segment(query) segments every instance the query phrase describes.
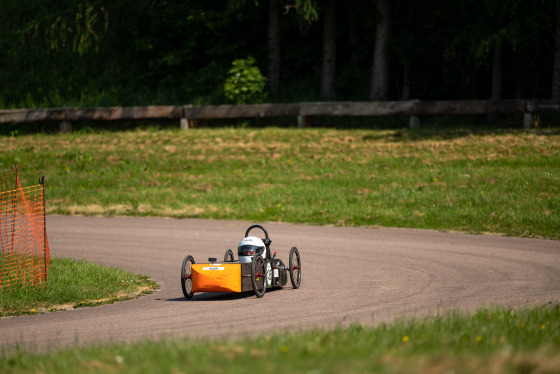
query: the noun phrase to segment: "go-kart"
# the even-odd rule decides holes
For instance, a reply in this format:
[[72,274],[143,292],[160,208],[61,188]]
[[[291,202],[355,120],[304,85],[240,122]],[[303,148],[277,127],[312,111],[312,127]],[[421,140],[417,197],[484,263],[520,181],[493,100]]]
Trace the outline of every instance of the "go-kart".
[[[295,290],[301,285],[301,263],[299,251],[296,247],[291,247],[288,267],[282,260],[276,258],[276,251],[271,255],[270,246],[271,242],[267,230],[260,225],[252,225],[247,230],[238,247],[238,260],[235,260],[233,252],[230,248],[226,250],[223,262],[218,262],[216,258],[209,258],[209,263],[196,264],[192,255],[187,255],[182,262],[181,273],[181,286],[185,298],[191,299],[195,292],[242,292],[253,291],[258,298],[262,298],[268,288],[282,287],[287,284],[288,278],[287,273],[289,273],[292,286]],[[256,227],[264,232],[265,238],[261,239],[255,236],[249,236],[249,232]]]

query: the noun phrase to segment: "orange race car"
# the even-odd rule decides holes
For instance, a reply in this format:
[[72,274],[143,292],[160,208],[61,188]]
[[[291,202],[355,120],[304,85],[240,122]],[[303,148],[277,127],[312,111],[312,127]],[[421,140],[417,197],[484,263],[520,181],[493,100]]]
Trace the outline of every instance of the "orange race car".
[[[216,258],[209,258],[209,263],[196,264],[193,256],[188,255],[184,258],[181,269],[181,285],[184,296],[188,299],[192,298],[195,292],[240,292],[253,291],[256,296],[260,298],[265,294],[267,288],[282,287],[287,283],[289,273],[293,288],[297,289],[301,283],[301,262],[299,252],[296,247],[291,247],[288,267],[276,255],[276,251],[271,255],[270,245],[271,241],[265,228],[260,225],[253,225],[248,228],[244,237],[238,245],[238,260],[235,260],[233,252],[230,248],[226,250],[223,262],[218,262]],[[261,229],[265,235],[264,239],[254,236],[249,236],[249,232],[255,228]]]

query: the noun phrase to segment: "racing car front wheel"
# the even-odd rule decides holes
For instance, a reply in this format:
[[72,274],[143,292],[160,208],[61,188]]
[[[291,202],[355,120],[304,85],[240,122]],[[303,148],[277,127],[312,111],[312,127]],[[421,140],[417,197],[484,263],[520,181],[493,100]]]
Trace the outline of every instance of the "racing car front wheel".
[[263,257],[259,254],[253,256],[251,267],[251,281],[255,295],[259,298],[262,298],[265,293],[266,289],[266,281],[265,266]]
[[194,293],[192,289],[191,265],[195,263],[194,259],[191,255],[187,255],[184,259],[182,264],[181,273],[181,284],[183,293],[186,299],[190,299],[193,297]]
[[299,252],[296,247],[292,247],[290,251],[289,264],[289,269],[291,281],[293,288],[296,289],[300,287],[301,281],[301,262]]
[[231,249],[227,249],[225,253],[224,260],[224,262],[233,262],[234,260],[234,255],[232,250]]

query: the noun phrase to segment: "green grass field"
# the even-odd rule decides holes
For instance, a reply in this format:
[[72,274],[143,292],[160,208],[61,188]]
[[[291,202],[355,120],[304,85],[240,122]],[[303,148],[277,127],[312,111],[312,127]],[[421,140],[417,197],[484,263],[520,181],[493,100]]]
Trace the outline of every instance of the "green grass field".
[[560,307],[550,305],[526,310],[492,309],[479,311],[468,317],[457,313],[431,318],[402,321],[370,328],[360,325],[332,329],[270,335],[253,338],[211,341],[199,340],[166,340],[158,342],[147,341],[134,344],[95,346],[82,349],[72,349],[41,355],[19,351],[13,354],[0,356],[0,372],[5,373],[125,373],[239,373],[255,372],[278,373],[529,373],[558,373],[560,366]]
[[145,277],[133,274],[127,271],[103,266],[98,264],[64,258],[51,258],[48,285],[31,288],[26,288],[22,286],[0,290],[0,317],[25,314],[34,314],[49,311],[105,304],[127,299],[152,292],[156,286],[154,282]]
[[498,233],[517,236],[560,238],[560,134],[556,129],[526,131],[518,130],[367,130],[285,129],[270,128],[266,129],[218,129],[109,132],[82,134],[27,135],[1,138],[0,171],[19,164],[22,183],[35,184],[37,176],[46,175],[48,214],[145,215],[289,222],[362,226],[389,226]]
[[[0,137],[0,171],[18,164],[23,185],[36,184],[37,176],[46,175],[48,213],[53,214],[168,216],[362,226],[388,226],[499,233],[509,235],[560,239],[560,134],[556,129],[532,130],[376,130],[266,129],[139,130],[133,131]],[[0,355],[0,373],[46,372],[231,373],[253,371],[311,373],[364,372],[399,373],[560,373],[560,305],[548,305],[524,310],[482,310],[470,316],[454,314],[371,327],[358,326],[220,341],[182,340],[88,347],[41,355],[19,351]],[[39,304],[32,299],[22,311]],[[78,292],[74,300],[86,299]]]

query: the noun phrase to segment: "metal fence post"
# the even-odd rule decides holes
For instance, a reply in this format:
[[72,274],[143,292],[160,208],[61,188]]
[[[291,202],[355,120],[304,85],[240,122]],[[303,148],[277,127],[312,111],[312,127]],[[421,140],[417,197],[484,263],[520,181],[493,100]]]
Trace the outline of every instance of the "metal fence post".
[[16,215],[17,198],[18,194],[21,191],[18,191],[19,182],[19,178],[17,165],[14,165],[12,168],[15,173],[15,183],[13,196],[14,196],[12,207],[12,238],[11,253],[9,254],[14,255],[15,237]]
[[43,233],[44,237],[43,244],[44,261],[45,275],[45,284],[48,283],[48,270],[47,247],[47,240],[46,217],[46,205],[45,182],[45,178],[43,175],[39,180],[41,187],[42,191],[43,209]]

